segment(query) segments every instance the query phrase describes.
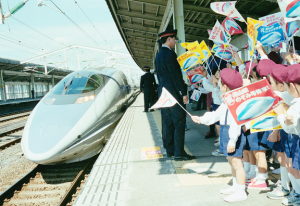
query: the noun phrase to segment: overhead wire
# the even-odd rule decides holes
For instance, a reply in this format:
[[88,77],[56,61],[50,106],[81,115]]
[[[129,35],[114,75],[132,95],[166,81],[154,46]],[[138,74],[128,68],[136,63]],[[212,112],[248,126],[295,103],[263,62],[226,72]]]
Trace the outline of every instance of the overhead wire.
[[[21,24],[29,28],[45,37],[59,44],[65,46],[63,47],[67,46],[65,44],[58,41],[48,36],[37,30],[25,23],[18,19],[13,16],[11,16],[12,18]],[[85,54],[86,55],[90,57],[89,55]]]
[[[95,26],[90,19],[79,5],[76,0],[74,0],[75,3],[82,12],[86,17],[92,25],[94,28],[98,33],[110,47],[112,49],[111,45],[107,42],[107,40],[103,37],[99,31]],[[77,15],[77,11],[76,9],[76,13]]]
[[[4,36],[0,34],[0,40],[1,39],[5,40],[12,43],[16,44],[20,46],[24,46],[25,47],[33,50],[37,52],[47,52],[44,50],[40,50],[42,49],[35,47],[37,48],[34,48],[29,45],[30,46],[26,45],[22,45],[24,44],[19,41],[9,37],[6,37],[11,39],[13,40],[6,39],[1,37],[2,36]],[[56,55],[52,57],[61,58],[59,59],[63,58],[63,57]],[[36,55],[38,54],[30,52],[29,53]],[[22,51],[24,50],[19,50]],[[74,61],[73,62],[75,65]],[[28,51],[27,52],[28,54]]]
[[51,0],[50,0],[58,10],[70,20],[75,26],[87,36],[88,36],[90,40],[91,40],[95,43],[101,48],[102,48],[100,44],[96,41],[87,33],[75,22],[64,12]]
[[[34,31],[47,38],[54,42],[55,42],[61,45],[65,46],[65,44],[58,41],[48,36],[37,30],[25,23],[18,19],[13,16],[11,16],[14,20],[25,26],[26,26]],[[83,30],[82,30],[80,26],[78,25],[69,17],[51,0],[50,0],[60,11],[62,13],[74,24],[76,25],[78,29],[79,29],[83,32],[93,41],[101,48],[100,44],[99,44],[89,35]],[[85,15],[91,23],[95,29],[97,31],[110,47],[111,47],[106,40],[100,33],[92,22],[84,12],[81,7],[80,7],[76,1],[75,0],[76,4]],[[92,57],[93,59],[97,59],[96,58],[89,55],[82,51],[81,51],[85,56]],[[28,43],[29,47],[29,48],[33,49],[35,48],[32,48]],[[64,58],[62,57],[57,57],[60,58]],[[5,39],[8,41],[10,40]],[[34,46],[34,47],[38,48],[35,46]],[[40,48],[36,49],[37,50]]]
[[[41,48],[38,47],[34,45],[31,44],[33,43],[27,44],[29,43],[25,43],[25,41],[21,41],[17,39],[15,39],[11,37],[5,36],[7,35],[0,34],[0,36],[3,36],[12,40],[13,41],[17,41],[12,43],[15,43],[19,45],[27,47],[38,51],[41,52],[46,53],[44,52],[49,52],[48,50]],[[64,59],[61,55],[55,54],[54,53],[53,57],[60,58],[60,59]],[[9,41],[10,40],[4,39],[5,40]],[[73,62],[75,62],[74,59]],[[36,48],[31,48],[34,47]],[[19,36],[18,38],[20,38]],[[22,45],[23,44],[25,45]]]

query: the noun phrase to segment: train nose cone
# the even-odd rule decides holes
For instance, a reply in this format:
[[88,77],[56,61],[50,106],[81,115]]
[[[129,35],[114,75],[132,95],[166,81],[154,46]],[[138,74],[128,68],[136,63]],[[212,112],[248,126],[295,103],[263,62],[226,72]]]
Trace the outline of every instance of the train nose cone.
[[73,128],[69,126],[57,125],[42,125],[44,126],[35,127],[30,129],[28,139],[29,150],[33,153],[38,154],[46,153],[56,146],[69,132],[69,131]]

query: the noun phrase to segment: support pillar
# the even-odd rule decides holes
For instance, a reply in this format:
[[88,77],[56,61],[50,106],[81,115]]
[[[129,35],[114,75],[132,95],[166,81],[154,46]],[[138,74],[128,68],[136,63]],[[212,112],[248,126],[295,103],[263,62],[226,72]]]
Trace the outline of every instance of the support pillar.
[[[172,0],[173,2],[173,21],[174,29],[177,29],[177,36],[179,40],[177,42],[175,46],[175,50],[177,54],[177,56],[179,56],[186,52],[185,48],[182,47],[180,43],[186,42],[185,41],[185,36],[184,19],[183,4],[183,0]],[[183,79],[187,85],[190,85],[190,83],[186,75],[184,73],[183,75]]]
[[176,44],[175,48],[176,50],[177,56],[179,56],[186,52],[185,48],[183,48],[180,44],[181,42],[185,42],[185,34],[184,21],[183,4],[183,0],[173,0],[173,21],[174,29],[177,29],[177,36],[179,39],[179,40]]
[[48,74],[47,67],[46,57],[44,57],[44,74],[47,75]]
[[51,79],[52,81],[52,89],[55,85],[54,79],[53,75]]
[[[31,89],[29,92],[30,94],[30,98],[33,98],[32,93],[31,91],[34,90],[34,93],[36,93],[34,86],[34,76],[35,75],[31,74],[31,79],[30,86],[31,84]],[[35,95],[34,96],[35,98]]]
[[6,101],[6,91],[5,84],[3,80],[3,70],[1,70],[0,73],[0,90],[1,100]]

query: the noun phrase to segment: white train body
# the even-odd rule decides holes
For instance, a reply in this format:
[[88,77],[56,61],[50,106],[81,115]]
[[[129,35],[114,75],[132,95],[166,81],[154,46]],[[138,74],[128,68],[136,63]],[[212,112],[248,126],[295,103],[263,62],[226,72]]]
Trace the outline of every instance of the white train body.
[[126,106],[129,100],[134,94],[123,72],[109,68],[100,68],[93,70],[84,70],[71,73],[59,82],[38,104],[31,113],[25,126],[21,143],[22,149],[26,158],[33,162],[41,164],[50,164],[67,163],[84,160],[93,156],[101,151],[105,142],[105,138],[123,114]]

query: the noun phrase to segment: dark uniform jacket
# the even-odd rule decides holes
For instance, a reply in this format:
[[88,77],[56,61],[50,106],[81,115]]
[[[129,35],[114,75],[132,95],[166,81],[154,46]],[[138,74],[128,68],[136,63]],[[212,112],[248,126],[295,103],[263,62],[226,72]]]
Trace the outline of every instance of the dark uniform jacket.
[[183,80],[181,69],[181,68],[177,60],[177,56],[175,52],[166,47],[161,47],[160,51],[159,52],[156,57],[156,63],[155,61],[159,82],[159,90],[161,93],[162,87],[165,87],[173,96],[179,103],[183,104],[183,96],[187,95],[187,88]]
[[141,76],[140,86],[140,90],[145,93],[150,92],[154,92],[157,88],[157,86],[155,80],[154,75],[149,72],[147,72],[147,73]]

